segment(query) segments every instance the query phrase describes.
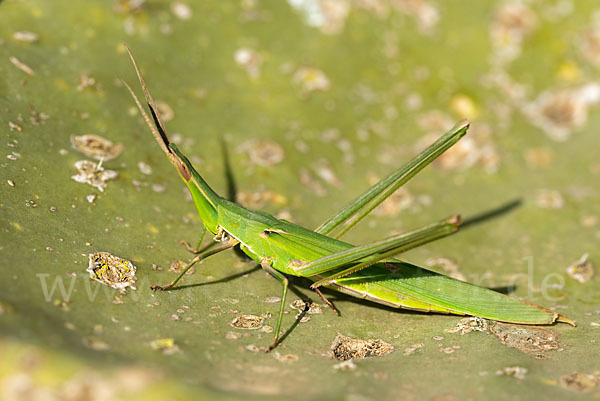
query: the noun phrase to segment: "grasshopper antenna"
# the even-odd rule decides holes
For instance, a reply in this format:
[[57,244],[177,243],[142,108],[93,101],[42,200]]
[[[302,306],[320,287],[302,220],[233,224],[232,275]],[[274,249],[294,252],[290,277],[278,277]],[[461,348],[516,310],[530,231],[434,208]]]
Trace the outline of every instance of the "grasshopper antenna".
[[150,129],[153,135],[165,153],[171,156],[172,152],[169,146],[170,143],[163,123],[160,117],[158,110],[154,101],[148,90],[145,82],[137,64],[130,49],[126,47],[128,53],[135,69],[143,91],[149,109],[152,116],[152,121],[143,109],[139,100],[129,85],[123,81],[124,84],[132,95],[139,110],[146,123]]

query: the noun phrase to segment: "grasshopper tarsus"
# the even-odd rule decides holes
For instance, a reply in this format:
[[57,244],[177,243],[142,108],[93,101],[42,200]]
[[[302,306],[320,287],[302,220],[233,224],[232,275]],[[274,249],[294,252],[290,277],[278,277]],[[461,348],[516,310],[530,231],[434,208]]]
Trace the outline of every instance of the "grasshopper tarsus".
[[163,286],[155,285],[153,285],[149,288],[153,291],[165,291],[173,287],[174,286],[174,282],[172,282],[168,284]]
[[196,254],[197,254],[201,251],[200,248],[196,248],[192,247],[188,241],[184,240],[180,240],[180,243],[185,246],[186,250],[191,253]]
[[268,346],[265,350],[265,353],[269,353],[278,345],[279,337],[280,336],[276,336],[272,344]]
[[331,308],[333,312],[339,315],[340,315],[339,311],[336,309],[332,302],[327,299],[321,292],[318,288],[314,288],[315,291],[320,298]]
[[201,254],[202,253],[206,251],[210,248],[214,246],[215,244],[214,242],[209,244],[202,247],[201,248],[199,243],[197,247],[192,247],[190,243],[188,241],[184,240],[180,240],[180,243],[185,247],[187,251],[195,255]]

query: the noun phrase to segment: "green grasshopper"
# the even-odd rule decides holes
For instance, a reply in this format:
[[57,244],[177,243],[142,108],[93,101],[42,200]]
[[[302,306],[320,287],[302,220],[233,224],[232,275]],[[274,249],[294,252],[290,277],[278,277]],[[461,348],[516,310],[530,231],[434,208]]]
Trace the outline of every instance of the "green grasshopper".
[[164,125],[135,60],[129,52],[143,91],[152,119],[144,110],[133,90],[125,83],[145,121],[162,150],[177,170],[190,192],[205,229],[213,235],[215,241],[201,249],[194,249],[187,242],[182,241],[187,248],[196,255],[174,281],[164,286],[152,286],[152,290],[167,290],[173,287],[194,264],[214,254],[237,246],[282,284],[282,295],[273,341],[267,350],[273,349],[278,343],[288,286],[288,275],[305,277],[315,282],[310,286],[335,312],[335,307],[321,293],[320,288],[324,287],[352,296],[392,307],[420,311],[476,316],[509,323],[543,325],[559,321],[575,325],[571,320],[553,311],[404,262],[393,257],[403,252],[457,232],[461,217],[457,215],[430,225],[361,246],[355,246],[338,239],[399,188],[466,134],[469,124],[465,121],[459,123],[407,164],[380,181],[319,227],[314,231],[259,211],[250,210],[226,199],[214,192],[174,143],[170,142]]

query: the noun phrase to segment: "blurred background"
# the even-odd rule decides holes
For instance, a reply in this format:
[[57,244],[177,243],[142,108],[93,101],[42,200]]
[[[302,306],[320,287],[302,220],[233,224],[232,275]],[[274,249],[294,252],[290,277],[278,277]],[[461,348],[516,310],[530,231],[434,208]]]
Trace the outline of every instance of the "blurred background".
[[[600,327],[600,298],[595,267],[600,232],[598,132],[600,125],[600,6],[594,0],[511,1],[364,0],[212,1],[124,0],[120,1],[8,0],[0,1],[0,144],[4,153],[0,165],[0,400],[165,400],[306,399],[358,401],[392,399],[564,399],[573,396],[600,398],[600,356],[597,340]],[[281,287],[252,263],[233,252],[213,256],[184,278],[182,290],[153,294],[148,285],[171,282],[189,256],[178,240],[198,241],[202,226],[182,183],[147,130],[121,80],[127,81],[141,96],[125,45],[133,51],[172,137],[216,191],[233,196],[241,203],[313,229],[374,183],[404,163],[461,119],[471,121],[470,134],[380,207],[345,238],[363,244],[458,213],[473,222],[456,235],[404,254],[406,260],[483,286],[511,288],[514,295],[555,310],[578,322],[577,328],[561,325],[539,329],[507,327],[491,329],[457,317],[397,311],[331,293],[341,317],[323,307],[298,317],[299,298],[321,302],[302,280],[295,280],[282,325],[289,334],[273,354],[259,350],[271,341]],[[88,255],[102,250],[130,261],[137,267],[137,290],[120,291],[89,280]],[[380,339],[395,349],[386,356],[342,362],[329,355],[337,333],[357,339]],[[112,142],[112,157],[102,161],[103,172],[94,175],[95,160],[83,135],[96,135]],[[242,315],[257,315],[258,329],[242,330],[233,322]]]

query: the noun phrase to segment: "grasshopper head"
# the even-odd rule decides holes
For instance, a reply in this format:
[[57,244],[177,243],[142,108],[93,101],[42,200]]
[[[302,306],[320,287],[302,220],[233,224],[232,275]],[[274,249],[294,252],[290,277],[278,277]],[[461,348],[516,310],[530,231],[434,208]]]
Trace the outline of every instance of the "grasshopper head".
[[167,148],[170,152],[166,153],[172,163],[178,171],[181,178],[187,183],[193,178],[191,172],[192,168],[191,163],[179,150],[175,144],[169,143]]

